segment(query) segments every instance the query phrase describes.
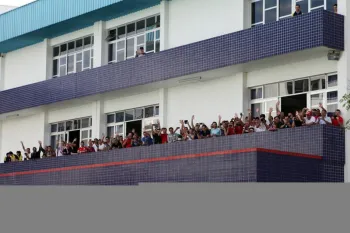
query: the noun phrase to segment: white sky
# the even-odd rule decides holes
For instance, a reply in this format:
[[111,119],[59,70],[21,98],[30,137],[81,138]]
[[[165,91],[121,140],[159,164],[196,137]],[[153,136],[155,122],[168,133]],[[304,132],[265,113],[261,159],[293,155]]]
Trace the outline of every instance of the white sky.
[[36,0],[0,0],[0,5],[4,5],[17,6],[21,6],[34,1]]

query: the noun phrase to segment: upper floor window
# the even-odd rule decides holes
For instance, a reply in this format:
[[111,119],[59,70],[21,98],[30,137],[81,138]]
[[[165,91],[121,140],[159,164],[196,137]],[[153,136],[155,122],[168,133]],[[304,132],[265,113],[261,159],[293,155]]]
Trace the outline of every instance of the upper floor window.
[[291,17],[293,12],[295,11],[295,7],[298,3],[300,6],[302,13],[307,13],[319,9],[325,9],[330,11],[334,11],[333,4],[337,4],[337,0],[252,0],[251,11],[251,22],[252,26],[256,26],[262,24],[276,21],[280,19]]
[[143,47],[146,53],[156,52],[160,52],[160,15],[157,15],[144,19],[127,24],[114,29],[109,30],[108,37],[105,39],[109,42],[108,49],[108,63],[123,61],[127,59],[134,58],[137,50]]
[[53,78],[57,77],[64,76],[68,74],[74,73],[93,68],[93,62],[94,52],[93,48],[94,42],[94,36],[88,36],[83,38],[82,38],[62,44],[53,48]]

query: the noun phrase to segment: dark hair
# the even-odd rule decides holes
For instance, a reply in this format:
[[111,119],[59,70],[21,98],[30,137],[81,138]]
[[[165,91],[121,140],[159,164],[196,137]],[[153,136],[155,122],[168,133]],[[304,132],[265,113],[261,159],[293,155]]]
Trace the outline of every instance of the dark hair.
[[169,130],[173,129],[173,127],[170,127]]
[[300,8],[301,6],[298,4],[295,5]]
[[140,50],[144,50],[144,47],[140,47]]
[[18,151],[15,153],[20,154],[21,154],[21,151]]
[[335,7],[336,6],[337,8],[337,4],[334,4],[333,7]]

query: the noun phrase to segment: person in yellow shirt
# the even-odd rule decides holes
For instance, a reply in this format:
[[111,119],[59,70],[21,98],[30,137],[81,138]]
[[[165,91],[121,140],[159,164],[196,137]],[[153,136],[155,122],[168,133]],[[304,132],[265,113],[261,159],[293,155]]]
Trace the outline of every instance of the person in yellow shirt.
[[15,161],[15,157],[12,152],[8,152],[6,155],[6,156],[4,160],[5,163],[14,162]]
[[23,161],[23,157],[22,156],[21,151],[17,151],[16,154],[15,156],[14,154],[15,160],[16,161]]

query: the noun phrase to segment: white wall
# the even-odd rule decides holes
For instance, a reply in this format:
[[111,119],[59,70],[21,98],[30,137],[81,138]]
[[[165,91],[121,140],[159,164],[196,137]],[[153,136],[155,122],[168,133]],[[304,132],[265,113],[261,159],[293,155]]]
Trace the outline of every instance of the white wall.
[[92,116],[92,104],[90,103],[79,104],[79,103],[72,104],[62,103],[58,103],[50,107],[48,111],[48,122],[49,124],[63,121],[68,120],[80,118],[88,117]]
[[271,63],[271,65],[266,64],[266,68],[250,72],[248,72],[247,77],[247,87],[252,87],[261,85],[266,84],[295,79],[316,75],[334,72],[338,71],[337,70],[337,62],[333,61],[329,61],[325,55],[324,57],[312,59],[305,61],[276,66]]
[[37,44],[7,53],[5,56],[4,83],[4,90],[13,88],[37,82],[41,81],[46,80],[46,43],[42,42]]
[[15,118],[2,121],[2,134],[0,139],[1,141],[1,149],[0,147],[1,155],[1,162],[3,162],[4,157],[7,152],[11,151],[15,153],[18,150],[22,151],[22,155],[24,156],[24,154],[21,146],[20,141],[23,141],[25,146],[30,148],[34,147],[38,147],[38,140],[44,141],[44,130],[45,113],[43,112],[35,115],[19,118]]
[[169,2],[169,48],[171,48],[210,38],[238,31],[243,29],[244,25],[243,21],[244,17],[244,1],[242,0],[183,0],[173,0]]
[[191,120],[192,115],[195,115],[195,122],[201,122],[206,124],[209,126],[214,121],[218,122],[218,115],[222,116],[224,120],[229,120],[233,117],[235,113],[239,113],[243,111],[243,89],[242,74],[238,74],[238,75],[217,79],[210,81],[194,83],[186,85],[170,88],[168,90],[168,94],[167,123],[167,127],[175,127],[179,126],[179,120]]

